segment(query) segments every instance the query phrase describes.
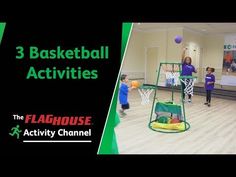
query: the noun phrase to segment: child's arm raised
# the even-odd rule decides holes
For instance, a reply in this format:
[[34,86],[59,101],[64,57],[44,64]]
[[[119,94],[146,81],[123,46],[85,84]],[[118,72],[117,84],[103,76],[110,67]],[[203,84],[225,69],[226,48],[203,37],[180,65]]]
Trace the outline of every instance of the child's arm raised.
[[194,73],[197,73],[197,70],[194,66]]
[[182,58],[181,62],[183,63],[186,55],[185,56],[187,48],[185,47],[184,46],[182,54]]

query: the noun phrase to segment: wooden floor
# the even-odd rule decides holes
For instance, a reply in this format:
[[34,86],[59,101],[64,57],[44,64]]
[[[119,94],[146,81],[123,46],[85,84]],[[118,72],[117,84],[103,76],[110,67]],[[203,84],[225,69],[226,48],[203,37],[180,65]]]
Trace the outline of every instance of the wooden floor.
[[[127,115],[123,118],[121,118],[121,123],[115,128],[118,144],[120,154],[236,154],[236,99],[235,101],[216,98],[212,98],[212,105],[210,108],[204,105],[205,97],[201,96],[193,96],[193,104],[186,103],[185,105],[187,121],[190,123],[191,127],[188,131],[181,133],[170,134],[155,132],[149,129],[147,125],[148,125],[151,108],[151,103],[148,105],[141,105],[141,99],[137,90],[133,90],[129,96],[130,110],[126,111]],[[158,100],[167,100],[171,98],[170,92],[164,91],[158,91]],[[180,97],[178,93],[175,93],[176,102],[178,102]],[[153,98],[152,94],[150,98]]]

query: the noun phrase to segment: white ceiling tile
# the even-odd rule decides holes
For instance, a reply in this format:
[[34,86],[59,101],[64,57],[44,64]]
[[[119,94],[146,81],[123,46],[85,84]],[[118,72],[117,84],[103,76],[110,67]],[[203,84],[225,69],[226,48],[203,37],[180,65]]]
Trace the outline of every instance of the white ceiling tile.
[[[134,25],[134,29],[138,29],[143,31],[162,30],[172,28],[180,28],[180,27],[188,29],[194,31],[204,34],[223,34],[236,33],[236,23],[141,23],[139,26],[136,22]],[[204,29],[207,31],[202,31]]]

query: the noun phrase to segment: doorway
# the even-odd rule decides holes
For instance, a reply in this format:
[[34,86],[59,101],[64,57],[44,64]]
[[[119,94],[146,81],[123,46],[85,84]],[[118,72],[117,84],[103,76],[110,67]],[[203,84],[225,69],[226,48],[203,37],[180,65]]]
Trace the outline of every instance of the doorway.
[[146,48],[146,53],[145,70],[145,83],[147,84],[151,84],[155,85],[156,84],[157,74],[157,70],[159,66],[158,55],[158,47],[150,47]]

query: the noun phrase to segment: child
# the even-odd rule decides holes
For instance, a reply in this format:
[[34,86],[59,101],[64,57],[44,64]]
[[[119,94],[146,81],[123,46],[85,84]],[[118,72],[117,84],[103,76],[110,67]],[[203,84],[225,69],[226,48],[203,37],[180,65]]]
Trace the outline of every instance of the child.
[[232,51],[227,51],[224,57],[224,66],[226,69],[227,74],[230,70],[230,67],[233,60],[233,55]]
[[127,75],[123,74],[121,76],[121,85],[119,91],[119,101],[121,105],[121,108],[119,112],[120,112],[120,116],[122,116],[122,117],[126,115],[126,113],[124,111],[127,109],[129,109],[128,96],[128,92],[133,88],[128,88],[128,84],[127,86],[129,80],[128,79]]
[[[193,71],[195,73],[197,73],[197,71],[193,65],[192,64],[191,65],[192,61],[191,57],[187,56],[185,56],[185,52],[187,48],[186,47],[183,51],[182,56],[182,71],[181,76],[192,76]],[[181,82],[182,90],[182,94],[184,101],[185,99],[185,93],[184,95],[185,84]],[[188,102],[190,103],[192,102],[191,97],[190,93],[189,95],[188,93]]]
[[216,70],[213,68],[207,67],[206,69],[207,73],[205,78],[205,82],[206,96],[206,102],[204,104],[209,106],[207,107],[210,107],[211,99],[211,93],[214,88],[215,78],[215,77],[212,73]]
[[236,72],[236,61],[234,60],[233,59],[231,66],[231,70],[232,72]]

